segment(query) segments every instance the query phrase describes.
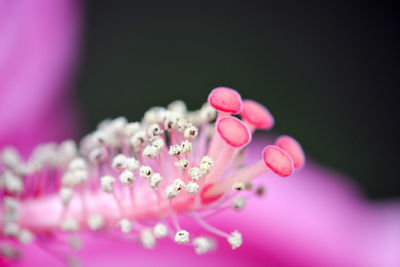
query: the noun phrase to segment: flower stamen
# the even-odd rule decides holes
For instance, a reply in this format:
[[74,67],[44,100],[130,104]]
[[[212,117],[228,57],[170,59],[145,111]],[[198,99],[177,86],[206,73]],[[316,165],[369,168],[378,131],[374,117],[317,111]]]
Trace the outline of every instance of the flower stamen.
[[[179,244],[192,245],[198,254],[203,254],[216,247],[211,239],[201,236],[193,237],[189,229],[181,229],[180,220],[182,215],[189,217],[209,232],[225,238],[234,250],[242,245],[242,235],[236,231],[229,233],[212,226],[205,219],[228,209],[233,209],[239,212],[245,208],[248,197],[262,194],[264,190],[249,188],[251,180],[271,171],[284,178],[301,169],[305,161],[304,152],[296,140],[288,136],[279,137],[273,145],[265,147],[260,160],[250,165],[244,164],[245,148],[252,139],[252,133],[257,129],[270,129],[274,123],[274,119],[267,109],[255,101],[242,99],[237,91],[225,87],[218,87],[211,92],[206,103],[198,111],[188,111],[183,101],[172,102],[167,108],[155,107],[146,112],[141,122],[129,122],[123,117],[102,121],[95,131],[84,137],[78,145],[69,139],[59,145],[51,143],[38,146],[26,162],[15,149],[7,148],[2,151],[0,165],[0,192],[3,204],[0,223],[1,235],[23,244],[31,241],[46,250],[52,251],[42,244],[48,242],[48,233],[67,235],[75,248],[81,248],[79,234],[87,230],[96,235],[111,235],[139,243],[148,248],[154,248],[157,240],[168,236]],[[71,256],[61,255],[65,262]],[[239,113],[242,120],[232,116]],[[211,127],[215,119],[215,127]]]

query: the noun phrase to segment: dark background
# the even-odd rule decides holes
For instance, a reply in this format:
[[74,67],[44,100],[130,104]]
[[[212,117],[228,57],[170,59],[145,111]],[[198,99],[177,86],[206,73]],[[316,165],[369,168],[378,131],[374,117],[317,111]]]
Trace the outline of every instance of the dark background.
[[239,90],[243,98],[251,98],[265,104],[276,118],[275,133],[288,133],[297,138],[302,144],[309,156],[324,164],[349,174],[360,184],[369,197],[376,198],[400,196],[397,168],[399,160],[398,100],[396,93],[399,87],[399,10],[389,2],[324,1],[314,2],[294,1],[290,3],[283,1],[187,1],[179,3],[146,1],[142,3],[131,1],[95,1],[86,2],[85,40],[80,77],[78,83],[78,96],[90,131],[101,119],[123,115],[130,120],[139,120],[146,109],[156,105],[165,105],[175,99],[184,99],[191,109],[199,108],[212,88],[223,85]]

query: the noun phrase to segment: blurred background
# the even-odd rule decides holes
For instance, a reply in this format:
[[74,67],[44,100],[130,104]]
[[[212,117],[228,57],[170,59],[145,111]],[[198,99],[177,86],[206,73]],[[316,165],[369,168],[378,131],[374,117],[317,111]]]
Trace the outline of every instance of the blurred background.
[[348,174],[358,183],[370,198],[382,198],[400,196],[399,178],[396,168],[399,161],[398,99],[396,93],[399,87],[399,20],[397,9],[391,3],[372,3],[352,1],[317,1],[313,3],[276,1],[188,1],[174,4],[169,1],[86,1],[84,16],[83,48],[77,87],[77,103],[84,114],[83,125],[92,131],[98,122],[107,117],[125,116],[130,120],[139,120],[146,109],[156,105],[165,105],[176,99],[184,99],[191,110],[199,108],[212,88],[225,85],[239,90],[243,98],[254,99],[266,105],[275,117],[276,123],[273,132],[290,134],[300,141],[311,159]]

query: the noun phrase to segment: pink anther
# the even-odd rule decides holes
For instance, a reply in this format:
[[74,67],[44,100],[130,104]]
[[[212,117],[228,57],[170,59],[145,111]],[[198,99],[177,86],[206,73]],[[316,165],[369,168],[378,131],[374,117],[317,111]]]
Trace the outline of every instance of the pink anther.
[[270,112],[269,112],[267,108],[255,101],[251,100],[244,100],[243,103],[243,108],[240,114],[244,122],[252,129],[261,129],[268,130],[272,128],[274,124],[274,119]]
[[217,110],[220,111],[228,113],[237,114],[242,110],[242,100],[240,95],[237,91],[230,88],[224,87],[218,87],[214,89],[213,89],[210,94],[209,93],[208,100],[209,104]]
[[305,163],[305,156],[302,148],[300,144],[293,138],[289,136],[281,136],[276,140],[275,144],[282,149],[288,153],[292,159],[293,160],[294,168],[298,169],[303,167]]
[[216,127],[218,132],[220,136],[226,143],[235,148],[239,148],[245,146],[250,142],[251,138],[251,134],[247,126],[243,122],[236,118],[229,116],[220,118],[217,122]]
[[269,145],[264,149],[263,154],[263,159],[266,165],[274,172],[280,176],[285,177],[286,177],[292,174],[294,170],[293,161],[289,155],[288,153],[287,153],[282,149],[278,147],[273,145]]

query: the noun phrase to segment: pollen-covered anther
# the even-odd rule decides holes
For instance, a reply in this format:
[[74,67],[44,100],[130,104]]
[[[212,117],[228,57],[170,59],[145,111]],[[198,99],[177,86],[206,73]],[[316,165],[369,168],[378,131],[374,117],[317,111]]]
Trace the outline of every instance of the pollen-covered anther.
[[213,166],[214,165],[214,161],[209,157],[208,156],[204,156],[201,161],[200,165],[200,169],[203,173],[208,174]]
[[189,182],[186,186],[186,192],[191,195],[195,195],[198,191],[199,187],[199,185],[194,182]]
[[[195,126],[199,127],[205,124],[207,120],[206,120],[204,116],[201,116],[201,115],[200,111],[189,111],[191,112],[187,112],[186,117],[188,123]],[[215,113],[215,110],[214,111]]]
[[18,233],[18,237],[17,235],[18,241],[22,244],[27,244],[33,241],[34,237],[33,233],[30,231],[26,229],[21,229]]
[[16,198],[7,196],[3,198],[3,205],[6,212],[10,212],[13,213],[18,211],[19,206],[19,202]]
[[85,162],[79,158],[77,158],[70,163],[69,169],[64,175],[62,179],[62,182],[64,186],[71,187],[76,186],[80,184],[82,184],[86,182],[88,178],[88,173]]
[[188,139],[192,139],[196,138],[198,134],[198,130],[197,127],[193,126],[191,126],[187,128],[184,131],[184,137]]
[[92,139],[95,145],[97,146],[101,146],[106,145],[106,144],[108,140],[108,136],[106,132],[99,130],[92,134]]
[[192,167],[194,168],[189,169],[188,173],[191,178],[194,181],[198,181],[202,176],[203,178],[204,173],[201,169],[197,167]]
[[[35,172],[43,170],[46,166],[52,166],[56,167],[57,165],[57,145],[54,143],[48,143],[46,144],[42,144],[36,147],[33,152],[32,155],[29,160],[27,168],[25,171],[29,171],[25,173],[27,174],[29,173],[31,174]],[[18,168],[18,169],[17,169],[10,167],[16,174],[18,174],[22,171],[18,170],[22,166],[22,168],[26,165],[20,164]]]
[[126,169],[126,163],[127,157],[123,154],[118,154],[112,159],[112,163],[111,165],[113,169],[117,171],[122,171],[125,167]]
[[18,221],[20,217],[18,212],[17,211],[13,212],[5,210],[5,211],[2,215],[2,220],[4,224],[10,223],[14,223],[18,222]]
[[1,152],[1,163],[2,163],[6,166],[12,169],[16,169],[16,167],[18,167],[22,161],[22,160],[17,150],[13,147],[5,147]]
[[101,147],[97,147],[93,149],[89,152],[89,158],[92,163],[97,164],[104,162],[106,158],[106,154],[103,148]]
[[179,120],[178,118],[176,125],[176,129],[180,132],[184,131],[187,128],[191,126],[193,126],[187,121],[185,120],[187,119],[181,118]]
[[62,187],[59,192],[59,194],[62,204],[65,206],[69,205],[71,199],[73,195],[73,192],[71,188],[66,187]]
[[133,182],[135,177],[133,173],[127,169],[120,174],[119,179],[123,185],[128,186],[130,186]]
[[247,188],[246,187],[245,183],[241,182],[242,181],[238,181],[234,183],[232,187],[232,189],[233,189],[237,191],[243,191]]
[[58,163],[63,166],[68,163],[77,155],[78,151],[77,144],[72,140],[65,140],[67,141],[63,141],[59,146],[57,150],[57,153],[59,157],[59,159]]
[[132,157],[130,157],[126,159],[125,162],[127,170],[128,170],[134,173],[137,171],[140,165],[139,161]]
[[232,249],[235,249],[241,246],[243,241],[242,238],[242,234],[237,231],[233,231],[230,236],[227,238],[228,242],[232,247]]
[[157,137],[163,133],[163,132],[159,125],[157,124],[151,124],[148,129],[147,133],[150,139],[156,138]]
[[91,230],[95,231],[100,229],[104,227],[105,224],[103,216],[99,214],[91,214],[93,215],[89,215],[88,220],[87,219],[88,226]]
[[166,186],[165,191],[164,189],[164,194],[165,198],[170,199],[170,200],[176,197],[179,193],[178,189],[177,191],[174,185],[173,184],[171,185]]
[[184,172],[188,166],[189,165],[189,161],[185,159],[182,159],[174,163],[176,167],[177,166],[178,167],[180,171]]
[[75,175],[74,177],[73,172],[68,171],[64,173],[61,180],[62,185],[66,187],[72,187],[76,185],[77,184],[75,180]]
[[212,166],[207,163],[202,163],[201,162],[200,167],[201,172],[205,174],[205,175],[209,173],[211,169]]
[[160,239],[166,237],[168,234],[168,228],[165,224],[161,223],[158,223],[154,226],[153,231],[155,237]]
[[66,218],[61,224],[61,230],[66,231],[73,232],[78,230],[79,226],[78,221],[76,219],[72,218]]
[[3,231],[4,235],[9,236],[17,236],[18,233],[20,228],[18,224],[14,222],[5,222],[3,226]]
[[4,171],[1,178],[2,178],[4,185],[5,189],[10,193],[18,193],[22,191],[24,187],[23,183],[21,178],[10,171]]
[[83,158],[77,157],[79,158],[74,158],[69,164],[68,168],[72,171],[79,170],[86,170],[87,167],[86,162]]
[[141,166],[139,171],[139,175],[144,178],[150,178],[153,173],[153,171],[151,167],[147,166]]
[[5,224],[9,222],[13,223],[18,221],[20,217],[20,215],[18,211],[13,211],[5,209],[3,214],[2,215],[2,220]]
[[177,112],[171,111],[166,111],[164,115],[164,126],[165,130],[171,131],[171,130],[175,128],[179,119],[182,118],[182,114],[181,114]]
[[139,122],[131,122],[127,124],[126,123],[124,130],[124,132],[127,137],[131,137],[137,132],[140,130],[141,126]]
[[162,180],[162,178],[160,174],[159,173],[156,173],[152,174],[149,180],[149,186],[154,189],[157,190],[160,188],[158,186],[159,184]]
[[212,166],[214,165],[214,161],[211,157],[205,156],[201,159],[201,163],[204,164],[210,164],[208,165]]
[[201,108],[200,111],[200,115],[201,119],[207,122],[214,120],[216,117],[216,111],[212,106],[207,103],[204,103]]
[[145,229],[140,232],[140,241],[143,246],[150,249],[153,249],[156,243],[156,240],[153,234],[152,229]]
[[110,122],[110,130],[113,134],[114,135],[120,136],[124,134],[124,131],[127,124],[127,120],[125,117],[121,116],[114,119]]
[[176,243],[181,244],[182,244],[186,243],[190,241],[189,237],[189,233],[187,231],[183,230],[178,230],[176,234],[174,239]]
[[179,179],[175,179],[173,182],[173,184],[176,190],[179,192],[185,187],[185,184],[181,179],[177,178]]
[[101,178],[101,182],[100,180],[102,190],[107,193],[113,193],[113,186],[115,179],[113,176],[107,175],[102,177]]
[[194,247],[196,253],[200,255],[204,254],[212,250],[215,246],[214,241],[206,237],[198,237],[194,239],[192,243]]
[[88,174],[87,170],[75,170],[73,173],[73,174],[75,178],[74,178],[76,182],[77,185],[85,183],[87,181],[88,177],[89,174]]
[[154,139],[152,143],[152,146],[156,148],[158,150],[159,154],[163,149],[165,145],[165,143],[163,139],[159,137],[158,137]]
[[181,146],[177,145],[174,145],[170,146],[169,150],[169,154],[172,156],[178,156],[180,155],[182,151]]
[[158,155],[159,151],[156,146],[148,145],[144,148],[143,152],[143,156],[150,158],[154,158]]
[[128,219],[124,218],[120,220],[119,223],[120,228],[123,233],[130,233],[132,230],[132,224]]
[[183,114],[185,114],[187,111],[187,107],[184,101],[180,100],[176,100],[167,105],[167,109],[170,111],[177,112]]
[[186,154],[187,153],[189,153],[192,149],[192,143],[187,140],[186,140],[182,142],[181,145],[181,151]]
[[146,132],[142,130],[141,130],[137,132],[131,137],[130,142],[133,148],[135,148],[135,150],[139,150],[146,142],[147,140]]
[[165,107],[155,106],[146,111],[142,119],[142,123],[145,124],[149,124],[156,123],[158,124],[162,122],[165,116],[165,113],[168,111],[164,108]]
[[245,198],[241,197],[235,197],[232,201],[232,205],[231,203],[232,208],[238,211],[242,210],[244,207],[246,203],[246,202]]

